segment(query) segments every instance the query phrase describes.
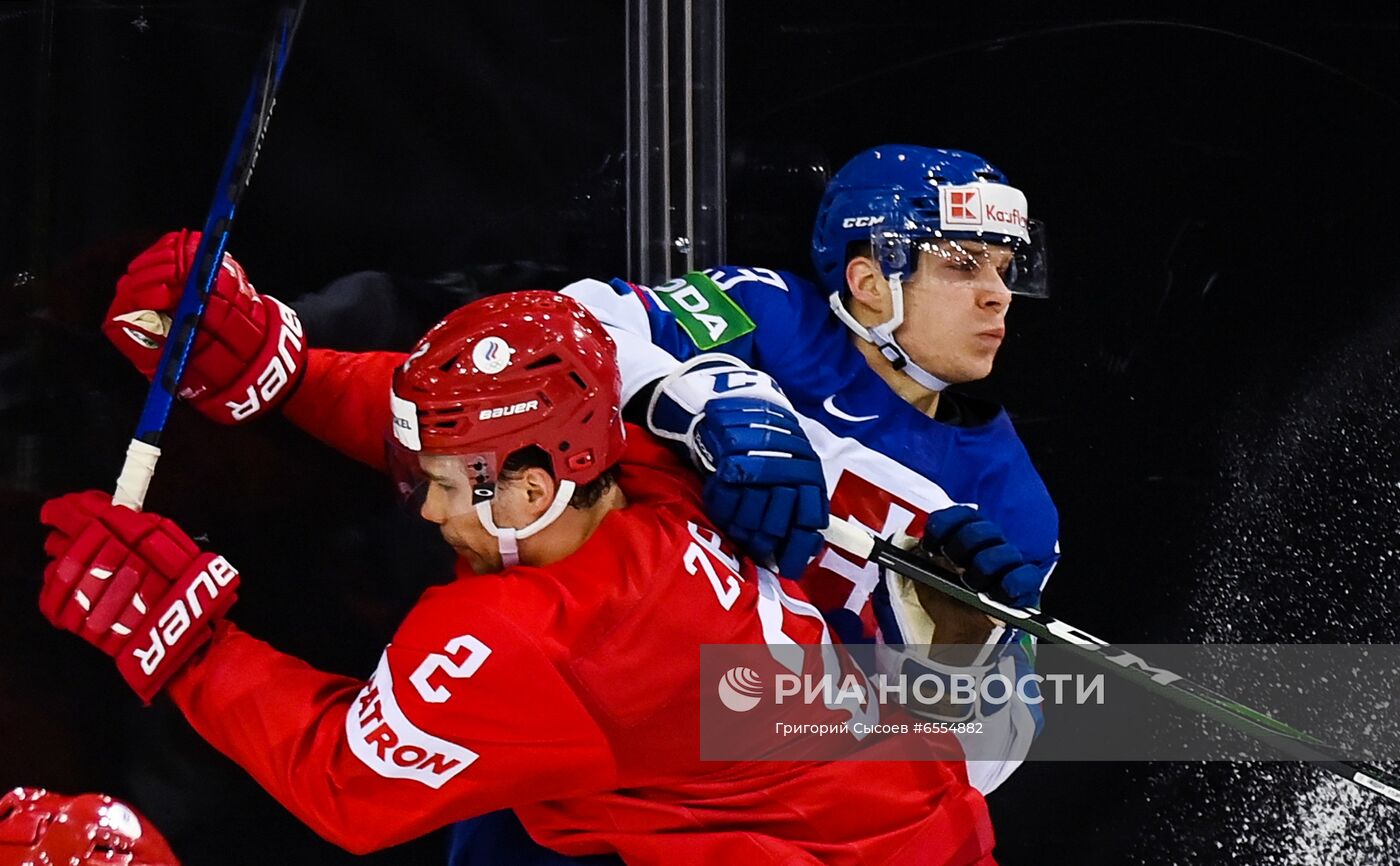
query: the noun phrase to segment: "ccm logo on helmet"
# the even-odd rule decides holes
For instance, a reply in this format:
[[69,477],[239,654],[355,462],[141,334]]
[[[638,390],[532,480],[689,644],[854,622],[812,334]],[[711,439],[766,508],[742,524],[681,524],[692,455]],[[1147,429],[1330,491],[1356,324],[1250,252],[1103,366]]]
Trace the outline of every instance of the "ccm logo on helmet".
[[486,420],[500,418],[533,411],[539,408],[538,400],[530,400],[511,405],[480,410],[479,420]]
[[844,218],[841,224],[842,228],[855,228],[872,226],[882,224],[885,218],[882,214],[881,216],[861,216]]
[[183,598],[176,598],[161,615],[149,633],[151,644],[147,649],[134,649],[134,654],[139,661],[142,672],[149,676],[154,673],[166,657],[168,649],[175,646],[193,623],[204,615],[204,608],[199,597],[199,589],[203,588],[209,602],[213,602],[224,588],[238,575],[238,571],[222,556],[216,556],[191,582]]

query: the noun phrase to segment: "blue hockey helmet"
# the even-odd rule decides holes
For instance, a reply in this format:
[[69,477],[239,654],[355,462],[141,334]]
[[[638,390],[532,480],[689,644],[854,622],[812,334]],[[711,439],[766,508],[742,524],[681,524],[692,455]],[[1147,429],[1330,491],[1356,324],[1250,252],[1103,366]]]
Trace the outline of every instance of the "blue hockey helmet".
[[983,158],[969,152],[908,145],[881,145],[854,156],[829,181],[818,209],[813,232],[811,255],[818,279],[829,292],[844,292],[847,252],[854,242],[874,242],[872,252],[888,275],[896,272],[907,278],[917,260],[908,246],[919,241],[945,238],[976,240],[1015,247],[1019,253],[1007,287],[1012,293],[1042,296],[1046,294],[1040,226],[1029,218],[1024,194],[1009,184],[1003,172]]
[[[904,145],[882,145],[862,152],[845,164],[828,183],[817,213],[812,240],[812,259],[819,281],[826,288],[834,315],[862,339],[872,343],[891,364],[930,390],[942,390],[948,383],[913,361],[894,334],[904,320],[903,283],[917,268],[921,251],[954,259],[985,256],[987,244],[1009,247],[1015,253],[1001,276],[1009,292],[1042,297],[1046,294],[1044,246],[1040,225],[1029,218],[1025,194],[1008,183],[1004,173],[981,157],[963,151]],[[889,283],[892,313],[886,321],[865,326],[845,307],[847,254],[854,243],[865,243]]]

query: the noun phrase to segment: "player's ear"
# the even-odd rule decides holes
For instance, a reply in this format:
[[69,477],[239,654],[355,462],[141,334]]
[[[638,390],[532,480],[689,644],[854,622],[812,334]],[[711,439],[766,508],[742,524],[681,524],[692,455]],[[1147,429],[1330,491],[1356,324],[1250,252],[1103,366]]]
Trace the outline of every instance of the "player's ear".
[[866,256],[855,256],[848,261],[845,272],[846,282],[853,299],[863,305],[876,310],[883,309],[888,292],[888,284],[884,279],[875,260]]
[[525,498],[525,504],[531,520],[535,519],[545,513],[553,502],[558,483],[545,469],[538,467],[531,467],[526,469],[517,483],[521,485]]

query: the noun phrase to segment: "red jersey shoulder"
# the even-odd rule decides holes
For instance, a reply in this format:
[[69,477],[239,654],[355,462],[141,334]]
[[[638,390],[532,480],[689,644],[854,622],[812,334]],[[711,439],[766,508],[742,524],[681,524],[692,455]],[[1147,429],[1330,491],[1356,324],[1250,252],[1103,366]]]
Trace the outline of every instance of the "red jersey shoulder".
[[393,637],[393,644],[433,649],[466,625],[470,625],[504,645],[523,644],[538,652],[539,646],[536,637],[541,631],[540,616],[559,603],[559,583],[550,569],[517,566],[495,574],[476,575],[466,571],[452,582],[428,588],[401,624]]
[[627,446],[619,463],[621,488],[631,502],[643,502],[655,505],[676,505],[690,508],[698,513],[701,509],[701,481],[696,471],[659,439],[642,427],[627,424]]
[[538,645],[532,634],[505,614],[487,607],[463,606],[464,593],[450,591],[456,584],[427,593],[405,620],[347,713],[345,727],[348,744],[360,761],[382,777],[413,780],[436,789],[472,768],[482,756],[513,754],[516,747],[546,753],[574,751],[598,768],[612,764],[603,736],[552,659]]

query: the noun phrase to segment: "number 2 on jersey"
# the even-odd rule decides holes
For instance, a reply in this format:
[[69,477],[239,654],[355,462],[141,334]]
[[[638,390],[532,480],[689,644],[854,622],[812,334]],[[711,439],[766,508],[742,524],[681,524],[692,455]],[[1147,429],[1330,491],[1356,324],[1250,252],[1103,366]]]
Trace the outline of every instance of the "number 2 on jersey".
[[[491,649],[473,635],[460,635],[448,641],[444,648],[447,654],[433,653],[426,656],[409,679],[422,699],[429,703],[444,703],[452,696],[451,690],[442,685],[434,685],[429,682],[430,677],[440,670],[453,679],[464,679],[473,676],[491,653]],[[465,656],[460,655],[465,651]]]

